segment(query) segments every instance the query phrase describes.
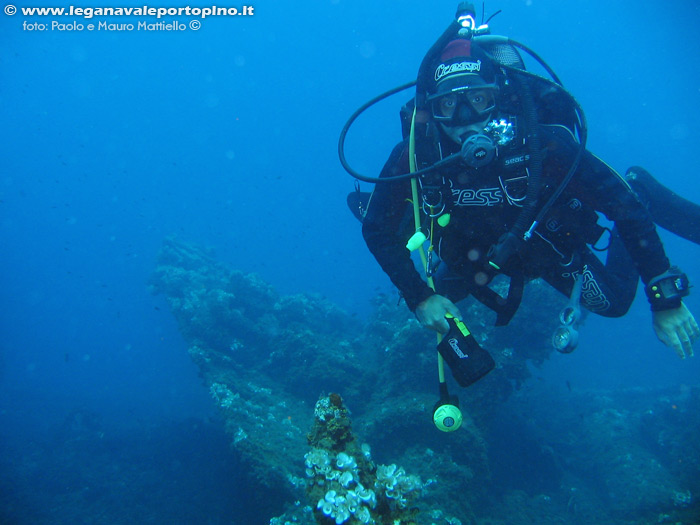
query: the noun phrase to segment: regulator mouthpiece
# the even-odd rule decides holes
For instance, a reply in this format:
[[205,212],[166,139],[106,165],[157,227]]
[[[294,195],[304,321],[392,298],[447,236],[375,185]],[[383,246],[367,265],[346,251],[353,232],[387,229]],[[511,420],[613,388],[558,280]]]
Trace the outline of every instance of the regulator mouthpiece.
[[468,166],[476,169],[481,168],[489,164],[494,158],[496,154],[496,146],[491,138],[486,135],[480,133],[471,135],[464,140],[461,150],[461,157],[463,162]]
[[481,168],[487,165],[496,157],[498,147],[508,145],[515,137],[515,130],[513,124],[504,119],[493,120],[486,125],[481,133],[476,133],[469,135],[463,139],[460,155],[463,163],[472,168]]

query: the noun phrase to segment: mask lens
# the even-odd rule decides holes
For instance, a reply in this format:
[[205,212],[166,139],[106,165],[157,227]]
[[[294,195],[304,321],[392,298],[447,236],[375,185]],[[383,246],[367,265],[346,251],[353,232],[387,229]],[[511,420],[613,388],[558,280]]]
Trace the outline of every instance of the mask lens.
[[440,98],[434,103],[434,107],[436,106],[437,111],[435,111],[436,116],[448,119],[452,119],[455,113],[457,106],[457,94],[450,93]]
[[432,103],[433,116],[435,120],[442,122],[447,126],[466,125],[483,120],[495,107],[495,95],[493,89],[467,89],[449,92],[434,99]]
[[475,90],[472,92],[466,94],[473,109],[480,115],[491,111],[495,105],[495,101],[493,93],[491,90]]

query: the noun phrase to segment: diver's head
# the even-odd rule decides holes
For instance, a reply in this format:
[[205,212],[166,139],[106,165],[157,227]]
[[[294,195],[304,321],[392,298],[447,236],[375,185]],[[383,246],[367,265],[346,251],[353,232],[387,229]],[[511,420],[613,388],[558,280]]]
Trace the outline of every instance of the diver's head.
[[466,137],[473,133],[480,133],[492,116],[496,108],[496,99],[498,92],[498,85],[496,81],[496,70],[492,62],[473,40],[455,39],[446,45],[433,69],[434,73],[426,99],[427,106],[434,121],[439,124],[445,135],[460,145]]

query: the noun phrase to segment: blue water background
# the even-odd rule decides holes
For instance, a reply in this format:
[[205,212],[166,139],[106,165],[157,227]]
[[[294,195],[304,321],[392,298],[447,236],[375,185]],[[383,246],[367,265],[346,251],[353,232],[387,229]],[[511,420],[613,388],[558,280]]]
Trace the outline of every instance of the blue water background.
[[[170,235],[214,248],[218,258],[237,269],[258,273],[282,293],[317,292],[359,316],[371,314],[370,300],[379,293],[396,294],[362,243],[359,226],[344,203],[354,184],[337,162],[337,134],[353,109],[379,92],[414,78],[420,59],[449,21],[457,2],[385,2],[335,0],[306,2],[258,2],[253,17],[207,18],[199,31],[163,32],[30,32],[22,30],[22,15],[0,17],[0,110],[2,114],[0,153],[0,435],[8,441],[46,429],[77,407],[94,410],[112,423],[201,417],[214,411],[163,299],[150,294],[146,285],[163,238]],[[697,32],[700,12],[696,2],[511,0],[487,2],[487,13],[504,10],[491,24],[495,33],[506,34],[539,51],[585,108],[589,126],[589,149],[620,171],[639,163],[688,199],[699,202],[700,42]],[[655,339],[642,293],[629,314],[621,321],[588,317],[579,349],[572,356],[556,356],[537,374],[548,381],[568,381],[580,388],[697,384],[700,359],[681,361]],[[400,135],[397,111],[410,94],[403,94],[369,112],[349,137],[348,157],[361,172],[376,174]],[[661,232],[669,254],[696,281],[700,280],[699,247]],[[696,292],[686,302],[700,316],[700,298]]]

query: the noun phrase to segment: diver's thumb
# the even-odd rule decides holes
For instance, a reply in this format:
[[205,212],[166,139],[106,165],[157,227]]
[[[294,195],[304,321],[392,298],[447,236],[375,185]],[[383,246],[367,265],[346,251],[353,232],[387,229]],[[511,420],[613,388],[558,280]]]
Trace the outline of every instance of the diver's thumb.
[[447,298],[446,310],[447,308],[447,313],[452,317],[460,321],[462,321],[462,315],[459,309],[453,302],[448,299]]

